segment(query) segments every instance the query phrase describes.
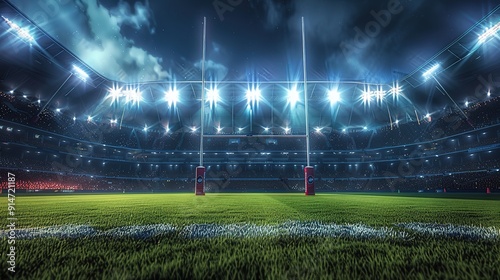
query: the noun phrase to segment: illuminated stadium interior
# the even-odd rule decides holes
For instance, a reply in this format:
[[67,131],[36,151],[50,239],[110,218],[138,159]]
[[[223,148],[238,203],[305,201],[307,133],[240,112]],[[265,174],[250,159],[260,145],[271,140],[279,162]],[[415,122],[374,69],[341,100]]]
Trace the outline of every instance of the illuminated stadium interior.
[[[341,70],[330,72],[317,63],[315,39],[308,29],[295,29],[285,68],[273,73],[273,68],[254,66],[241,72],[217,64],[213,49],[217,42],[216,30],[219,26],[213,19],[203,24],[199,17],[193,22],[188,41],[199,47],[196,61],[172,63],[170,69],[163,65],[151,72],[133,72],[124,67],[117,72],[107,73],[97,59],[79,49],[91,50],[93,46],[70,43],[53,29],[59,22],[41,23],[41,16],[23,1],[1,1],[0,109],[1,169],[16,169],[22,179],[20,185],[29,191],[177,191],[194,192],[195,168],[201,164],[206,167],[206,192],[304,192],[304,169],[308,164],[306,150],[309,142],[309,165],[314,167],[316,192],[349,191],[386,191],[417,192],[456,191],[492,192],[500,190],[500,104],[499,44],[500,6],[490,7],[467,26],[456,30],[448,40],[427,38],[433,52],[399,60],[396,66],[383,69],[372,67],[364,76],[341,74]],[[209,30],[203,45],[203,27]],[[200,163],[200,141],[204,141]],[[202,46],[209,46],[206,58]],[[305,17],[305,26],[312,23]],[[405,50],[396,56],[411,52]]]

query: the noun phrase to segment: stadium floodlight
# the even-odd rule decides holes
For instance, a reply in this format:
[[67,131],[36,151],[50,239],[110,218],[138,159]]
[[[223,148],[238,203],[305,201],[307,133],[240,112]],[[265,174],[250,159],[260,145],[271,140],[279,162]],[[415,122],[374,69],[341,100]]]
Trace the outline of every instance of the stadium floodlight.
[[253,89],[248,89],[246,93],[247,101],[248,104],[253,106],[254,105],[259,102],[261,97],[261,93],[260,89],[256,88],[251,88]]
[[340,92],[336,89],[332,89],[328,91],[328,98],[331,105],[333,105],[341,101],[341,96]]
[[399,120],[397,118],[395,121],[396,124],[399,124]]
[[497,24],[492,27],[485,30],[485,32],[478,37],[478,43],[481,44],[485,43],[488,40],[496,36],[496,35],[500,30],[500,22],[497,23]]
[[126,103],[131,102],[134,104],[138,104],[143,100],[142,96],[142,92],[137,89],[133,89],[129,88],[130,89],[125,90],[124,94],[126,98]]
[[465,101],[465,107],[469,107],[469,102],[467,101]]
[[295,107],[296,103],[300,100],[299,95],[299,93],[295,86],[294,88],[288,90],[287,95],[287,100],[289,104],[290,104],[292,108]]
[[116,119],[111,119],[110,122],[112,124],[117,124],[118,120]]
[[57,113],[60,113],[61,111],[60,107],[59,109],[58,107],[56,110]]
[[89,75],[83,70],[79,67],[75,65],[73,65],[73,70],[74,70],[73,74],[74,74],[81,80],[85,82],[89,77]]
[[89,115],[87,118],[87,121],[90,122],[92,121],[93,117]]
[[10,90],[9,93],[12,94],[14,93],[14,90]]
[[112,87],[114,88],[109,89],[107,98],[111,98],[111,103],[112,105],[115,101],[119,100],[122,95],[122,88]]
[[74,122],[75,120],[76,122],[76,116],[75,116],[72,118]]
[[267,132],[271,129],[268,127],[264,127],[264,131]]
[[223,128],[219,126],[215,129],[217,129],[217,133],[221,133],[223,129]]
[[392,95],[394,97],[395,97],[399,96],[402,92],[402,87],[397,84],[393,85],[389,91]]
[[377,89],[379,90],[375,91],[375,95],[377,102],[383,102],[383,101],[385,97],[385,92],[381,89]]
[[147,132],[148,131],[148,127],[145,123],[144,129],[143,127],[144,132]]
[[217,88],[213,88],[211,89],[207,89],[207,97],[206,99],[208,103],[209,101],[210,106],[212,106],[216,105],[220,98],[218,89]]
[[288,126],[284,128],[285,134],[289,134],[291,130],[291,128],[289,128]]
[[321,127],[316,127],[315,129],[316,133],[321,133],[322,129]]
[[361,98],[363,102],[363,104],[370,104],[370,103],[372,99],[372,92],[370,91],[363,91]]
[[440,67],[440,64],[436,63],[438,64],[433,65],[431,68],[424,72],[422,76],[427,80],[428,79],[433,76]]
[[3,16],[2,17],[4,20],[9,26],[12,29],[16,32],[17,36],[23,40],[24,40],[31,44],[35,41],[34,37],[31,35],[29,30],[27,27],[23,28],[22,28],[17,24],[13,22],[7,18]]
[[197,131],[197,127],[196,126],[192,126],[194,127],[191,127],[191,130],[193,133]]
[[167,102],[169,107],[172,107],[173,104],[174,108],[179,100],[179,92],[178,90],[174,88],[175,89],[170,89],[169,91],[165,92],[165,99]]
[[368,130],[368,127],[366,126],[362,128],[364,129],[362,130]]

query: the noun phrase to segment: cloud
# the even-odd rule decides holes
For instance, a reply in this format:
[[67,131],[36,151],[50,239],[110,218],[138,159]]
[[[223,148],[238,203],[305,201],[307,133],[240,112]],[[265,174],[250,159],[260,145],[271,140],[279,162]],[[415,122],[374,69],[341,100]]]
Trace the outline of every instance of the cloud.
[[212,42],[212,49],[214,53],[219,54],[221,51],[221,47],[223,47],[219,44],[215,42]]
[[[267,21],[266,26],[286,25],[290,31],[290,34],[297,34],[294,40],[300,40],[301,24],[301,18],[304,17],[308,47],[311,53],[311,58],[317,58],[316,62],[325,64],[328,71],[342,73],[332,73],[344,79],[362,79],[373,82],[379,82],[390,77],[390,73],[395,66],[393,58],[396,54],[401,52],[402,44],[418,26],[412,23],[414,14],[429,7],[424,6],[425,0],[383,0],[379,1],[323,0],[292,0],[288,1],[268,0],[254,0],[260,6],[255,9],[264,9]],[[376,35],[365,40],[361,44],[356,30],[365,30],[367,24],[376,20],[373,15],[386,8],[390,5],[399,4],[403,11],[392,15],[387,25],[380,28]]]
[[[324,57],[322,61],[326,64],[327,68],[333,68],[342,67],[343,71],[354,73],[357,79],[361,75],[365,76],[368,71],[364,66],[360,67],[361,61],[354,61],[346,62],[339,47],[340,43],[345,39],[345,35],[348,34],[356,18],[357,13],[366,5],[366,1],[353,3],[353,1],[341,0],[336,1],[326,0],[294,0],[288,1],[286,5],[282,1],[272,0],[257,0],[257,2],[264,11],[267,19],[266,26],[287,26],[291,34],[296,34],[295,40],[300,40],[299,34],[301,33],[301,18],[304,17],[308,44],[311,50],[319,48],[323,53],[327,48],[329,53],[322,54]],[[322,55],[314,53],[318,57]],[[357,71],[350,71],[351,68]],[[358,70],[362,70],[363,74]]]
[[[110,9],[110,14],[115,20],[117,24],[121,26],[125,24],[130,26],[136,30],[139,30],[145,27],[150,27],[150,20],[152,17],[152,12],[149,7],[149,3],[144,4],[141,2],[135,2],[134,7],[134,11],[132,11],[130,4],[121,0],[116,8]],[[154,28],[151,28],[149,32],[154,33]]]
[[49,0],[45,1],[13,0],[16,6],[31,18],[49,34],[85,63],[105,77],[110,79],[129,83],[134,82],[142,82],[162,80],[169,78],[169,74],[163,69],[163,59],[153,55],[147,50],[138,46],[135,42],[124,35],[123,28],[129,27],[137,32],[146,31],[148,36],[154,32],[154,25],[153,14],[147,1],[136,1],[133,6],[122,0],[115,7],[107,8],[97,0],[67,0],[63,1]]
[[266,18],[268,26],[272,28],[276,26],[281,24],[284,18],[285,14],[285,4],[281,3],[278,3],[272,0],[258,0],[257,3],[261,3],[264,9],[266,14]]
[[[228,72],[228,68],[225,66],[219,63],[217,63],[211,60],[206,60],[205,65],[207,79],[211,79],[217,81],[221,81],[227,76]],[[201,69],[202,64],[202,60],[194,64],[195,68]]]
[[142,25],[150,26],[148,18],[150,14],[145,5],[136,3],[135,6],[136,14],[131,13],[130,8],[126,3],[120,2],[117,8],[109,10],[94,0],[78,0],[87,18],[88,22],[89,36],[76,39],[78,42],[73,42],[74,48],[77,55],[90,66],[103,75],[111,79],[126,82],[139,82],[154,81],[168,78],[169,74],[163,70],[162,64],[162,58],[156,57],[152,55],[145,50],[134,45],[133,41],[126,38],[121,34],[121,25],[128,24],[135,28],[141,28]]
[[254,0],[250,2],[253,8],[259,12],[265,15],[266,23],[266,27],[275,27],[281,25],[288,25],[291,30],[300,32],[301,26],[301,17],[305,17],[307,23],[306,28],[307,34],[317,40],[324,42],[338,41],[339,34],[343,29],[347,23],[352,21],[354,13],[363,9],[367,1],[355,2],[348,0],[338,0],[334,1],[328,0],[310,0],[306,1],[300,0],[291,0],[287,1],[273,0]]
[[289,20],[289,26],[295,30],[299,31],[301,27],[300,28],[301,17],[304,17],[306,22],[306,32],[311,39],[320,43],[337,44],[342,40],[342,36],[345,32],[346,27],[350,25],[355,19],[354,15],[357,11],[362,10],[362,3],[352,3],[353,1],[310,0],[308,1],[294,1],[294,10],[297,11]]

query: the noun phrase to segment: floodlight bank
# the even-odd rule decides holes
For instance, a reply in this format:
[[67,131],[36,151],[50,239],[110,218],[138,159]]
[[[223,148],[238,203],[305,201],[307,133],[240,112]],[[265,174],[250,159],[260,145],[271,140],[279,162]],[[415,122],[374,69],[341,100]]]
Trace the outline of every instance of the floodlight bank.
[[482,34],[479,36],[478,40],[480,44],[484,43],[485,42],[490,38],[494,37],[500,30],[500,22],[497,23],[497,24],[492,27],[488,29]]

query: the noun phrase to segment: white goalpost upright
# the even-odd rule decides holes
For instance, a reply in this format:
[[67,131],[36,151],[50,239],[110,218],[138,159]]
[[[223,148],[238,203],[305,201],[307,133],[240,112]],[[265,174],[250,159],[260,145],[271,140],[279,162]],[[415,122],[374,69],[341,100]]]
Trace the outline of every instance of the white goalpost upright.
[[204,127],[204,119],[205,97],[205,71],[206,49],[206,17],[204,17],[203,26],[203,45],[202,50],[203,48],[202,55],[202,78],[201,82],[202,86],[201,91],[201,106],[200,117],[201,121],[200,134],[200,156],[199,165],[196,169],[195,188],[195,195],[205,195],[205,177],[206,169],[203,165],[204,145],[203,147]]
[[309,118],[309,114],[307,82],[307,74],[306,53],[305,34],[305,30],[304,17],[302,17],[301,28],[302,26],[302,49],[303,71],[304,95],[305,116],[306,136],[306,161],[307,163],[304,169],[305,179],[305,195],[315,195],[314,182],[314,167],[311,166],[310,161],[310,139]]
[[[305,135],[283,135],[265,134],[261,135],[257,134],[243,135],[205,135],[205,120],[206,76],[205,66],[206,58],[206,16],[203,22],[203,50],[201,68],[202,75],[201,80],[201,98],[200,119],[201,123],[200,132],[200,139],[199,164],[196,169],[195,180],[195,195],[205,195],[206,169],[204,165],[204,138],[233,138],[237,137],[288,138],[306,138],[306,165],[304,169],[305,195],[315,195],[314,184],[314,168],[310,162],[310,142],[309,109],[307,82],[307,73],[305,36],[304,19],[302,16],[302,46],[304,101],[305,111],[304,109],[305,119]],[[229,81],[221,83],[231,84],[244,82]],[[275,84],[289,83],[290,82],[276,81]],[[251,126],[249,130],[253,130]]]

